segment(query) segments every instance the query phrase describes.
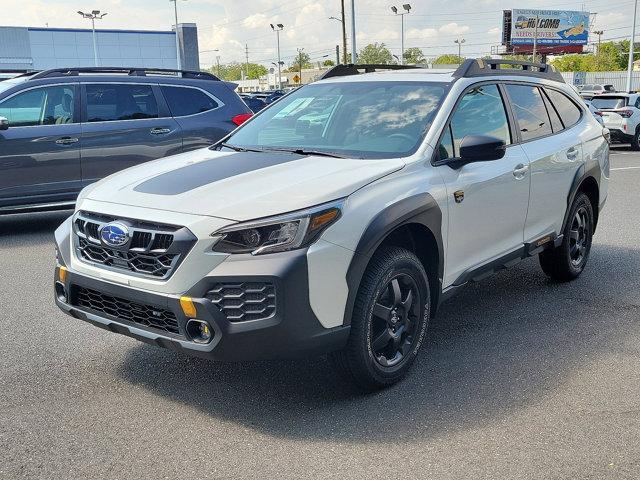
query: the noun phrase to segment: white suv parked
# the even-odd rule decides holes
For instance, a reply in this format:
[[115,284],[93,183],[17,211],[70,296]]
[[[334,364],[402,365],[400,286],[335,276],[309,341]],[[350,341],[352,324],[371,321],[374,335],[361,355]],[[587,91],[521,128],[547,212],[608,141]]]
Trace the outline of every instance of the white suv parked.
[[604,126],[610,130],[612,140],[630,144],[633,150],[640,150],[640,94],[634,93],[616,93],[595,96],[591,102],[594,108],[598,109],[603,120]]
[[152,344],[211,359],[240,360],[329,353],[354,382],[366,388],[380,388],[399,380],[411,366],[440,303],[466,284],[538,253],[543,270],[556,281],[574,280],[585,268],[598,218],[607,196],[610,148],[601,128],[579,97],[550,66],[522,63],[521,69],[499,69],[503,61],[469,60],[454,72],[386,66],[337,66],[320,81],[295,91],[270,106],[214,147],[170,157],[123,171],[90,186],[81,193],[75,213],[56,230],[57,256],[55,299],[60,308],[75,318]]

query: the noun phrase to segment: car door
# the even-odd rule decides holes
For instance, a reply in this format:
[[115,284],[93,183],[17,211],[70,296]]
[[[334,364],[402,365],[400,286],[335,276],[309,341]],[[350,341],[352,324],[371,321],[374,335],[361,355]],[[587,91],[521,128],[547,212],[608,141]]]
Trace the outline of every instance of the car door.
[[456,169],[446,165],[438,166],[447,188],[449,220],[444,286],[462,283],[467,279],[468,274],[495,260],[522,248],[524,227],[529,198],[529,163],[521,147],[515,143],[503,94],[496,84],[481,84],[472,87],[461,97],[452,115],[439,145],[439,158],[457,158],[462,140],[468,135],[487,135],[504,140],[507,146],[504,157],[498,160],[473,162]]
[[582,140],[579,132],[574,129],[581,119],[581,110],[564,94],[554,89],[540,87],[535,85],[507,84],[505,88],[508,94],[516,119],[523,149],[530,163],[531,173],[531,194],[524,236],[526,242],[535,241],[546,235],[560,233],[562,222],[567,205],[567,198],[576,172],[583,160]]
[[81,163],[83,184],[87,184],[131,166],[181,152],[182,148],[182,134],[180,126],[171,116],[164,105],[158,101],[158,86],[150,83],[88,83],[82,84],[83,113]]
[[13,94],[0,101],[0,116],[8,118],[9,128],[0,132],[0,207],[41,203],[54,203],[72,201],[80,190],[80,146],[81,128],[76,101],[78,89],[76,83],[70,83],[30,88]]

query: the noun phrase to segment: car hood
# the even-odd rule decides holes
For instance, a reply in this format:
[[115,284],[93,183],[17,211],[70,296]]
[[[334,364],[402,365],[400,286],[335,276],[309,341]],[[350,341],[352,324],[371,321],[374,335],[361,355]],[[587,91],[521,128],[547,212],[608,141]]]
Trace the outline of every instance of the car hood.
[[277,152],[224,152],[202,149],[150,162],[119,172],[92,185],[82,195],[83,199],[164,210],[189,214],[210,216],[238,221],[244,221],[302,209],[347,196],[367,184],[402,168],[406,164],[400,159],[371,160],[332,158],[312,155],[307,156]]

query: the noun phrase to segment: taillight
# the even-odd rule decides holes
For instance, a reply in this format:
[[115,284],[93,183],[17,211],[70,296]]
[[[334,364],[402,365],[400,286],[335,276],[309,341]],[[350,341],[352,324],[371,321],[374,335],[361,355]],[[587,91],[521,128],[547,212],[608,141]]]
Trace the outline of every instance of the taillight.
[[238,126],[242,125],[244,123],[252,117],[254,115],[251,113],[244,113],[235,116],[232,118],[232,122]]
[[615,113],[616,113],[622,117],[625,118],[629,118],[633,115],[633,111],[629,109],[624,109],[620,110],[616,110]]
[[603,116],[603,112],[601,111],[594,111],[594,113],[593,111],[594,115],[601,116]]

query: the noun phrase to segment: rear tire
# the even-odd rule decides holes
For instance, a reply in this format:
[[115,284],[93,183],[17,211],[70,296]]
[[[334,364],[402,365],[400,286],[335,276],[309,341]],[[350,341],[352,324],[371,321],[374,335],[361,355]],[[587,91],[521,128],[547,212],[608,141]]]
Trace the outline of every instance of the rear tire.
[[388,247],[380,250],[374,254],[363,276],[355,302],[351,323],[350,335],[345,349],[333,354],[334,362],[348,380],[366,390],[377,390],[396,383],[405,376],[411,367],[423,341],[428,324],[431,297],[427,274],[420,260],[410,251],[397,247]]
[[563,232],[563,240],[560,246],[540,253],[539,259],[542,269],[548,276],[554,280],[562,282],[570,281],[578,277],[584,269],[588,260],[591,248],[594,229],[594,217],[593,208],[589,199],[586,194],[579,192],[575,198],[571,208],[567,223]]
[[631,150],[638,151],[640,151],[640,127],[638,128],[637,128],[635,133],[632,137],[630,142]]

